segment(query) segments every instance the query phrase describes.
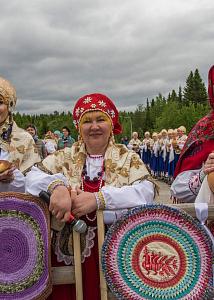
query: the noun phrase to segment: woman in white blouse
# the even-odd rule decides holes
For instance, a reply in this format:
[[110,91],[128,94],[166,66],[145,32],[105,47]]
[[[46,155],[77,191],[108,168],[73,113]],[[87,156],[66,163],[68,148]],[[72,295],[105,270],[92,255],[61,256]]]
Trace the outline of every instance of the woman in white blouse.
[[[155,194],[155,185],[145,166],[139,156],[133,151],[128,150],[124,145],[114,143],[114,134],[118,134],[122,132],[122,128],[118,122],[118,111],[110,99],[104,95],[100,94],[92,94],[85,96],[78,100],[74,108],[73,114],[74,124],[80,134],[80,141],[73,144],[71,148],[66,148],[56,152],[52,155],[47,157],[43,162],[44,167],[53,173],[49,175],[35,168],[28,174],[26,184],[27,192],[38,196],[39,192],[43,190],[47,191],[51,196],[49,209],[55,217],[63,222],[69,221],[71,211],[76,217],[82,218],[88,225],[85,241],[86,247],[82,254],[82,258],[84,273],[83,277],[84,299],[100,299],[99,284],[98,256],[97,251],[96,216],[96,209],[102,209],[105,213],[105,219],[108,223],[112,221],[112,210],[121,210],[145,204],[151,204]],[[54,249],[59,261],[63,261],[68,264],[72,262],[72,253],[65,253],[70,246],[62,246],[63,233],[56,233]],[[75,297],[72,289],[66,290],[59,287],[60,291],[60,299],[71,299],[68,297]],[[76,189],[78,195],[71,201],[68,189]],[[96,263],[92,263],[95,259]]]

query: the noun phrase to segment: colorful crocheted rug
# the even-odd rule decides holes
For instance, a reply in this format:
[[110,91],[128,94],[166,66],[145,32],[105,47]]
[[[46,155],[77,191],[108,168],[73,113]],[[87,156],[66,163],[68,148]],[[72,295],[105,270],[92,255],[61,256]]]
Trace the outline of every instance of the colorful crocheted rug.
[[125,214],[115,221],[108,231],[103,245],[101,254],[102,268],[107,283],[112,291],[118,299],[130,299],[134,300],[143,299],[167,299],[174,300],[183,299],[187,300],[194,299],[208,299],[213,288],[213,274],[212,270],[213,258],[211,240],[199,222],[183,211],[161,205],[150,205],[136,208]]
[[51,278],[50,243],[50,223],[48,207],[41,199],[33,196],[19,193],[7,192],[9,193],[0,193],[0,299],[9,300],[15,299],[22,300],[27,300],[31,299],[44,300],[50,294],[52,289]]

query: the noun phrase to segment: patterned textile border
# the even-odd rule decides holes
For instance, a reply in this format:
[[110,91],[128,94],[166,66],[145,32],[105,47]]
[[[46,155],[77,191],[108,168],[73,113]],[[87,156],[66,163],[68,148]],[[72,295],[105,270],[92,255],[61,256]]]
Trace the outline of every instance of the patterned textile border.
[[167,299],[176,300],[181,299],[185,300],[196,299],[208,299],[213,288],[212,278],[213,274],[212,270],[213,258],[211,240],[199,222],[183,211],[172,208],[162,205],[151,205],[136,208],[120,217],[110,228],[106,236],[101,253],[102,269],[107,282],[112,291],[118,299],[130,299],[134,300],[143,299]]

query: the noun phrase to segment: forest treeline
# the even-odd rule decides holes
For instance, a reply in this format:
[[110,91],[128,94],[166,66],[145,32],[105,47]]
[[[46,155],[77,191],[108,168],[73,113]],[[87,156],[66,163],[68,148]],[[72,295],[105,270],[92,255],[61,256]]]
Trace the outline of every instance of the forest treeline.
[[[205,85],[199,73],[197,68],[193,74],[192,70],[186,80],[186,84],[184,88],[180,86],[177,92],[173,89],[165,98],[160,92],[156,97],[156,99],[146,100],[146,105],[139,104],[134,112],[119,111],[119,121],[123,129],[123,133],[115,137],[116,142],[120,142],[121,138],[126,134],[131,139],[131,131],[137,131],[140,139],[143,139],[145,131],[149,131],[151,134],[156,131],[158,132],[164,129],[174,129],[180,127],[181,125],[185,126],[187,130],[187,134],[191,131],[192,127],[205,115],[209,112],[210,108],[209,99]],[[19,127],[26,129],[27,125],[33,123],[37,128],[39,138],[43,138],[48,131],[62,130],[62,127],[66,125],[71,129],[71,135],[76,141],[78,137],[78,133],[73,124],[72,113],[69,111],[60,113],[55,110],[53,114],[47,114],[33,115],[21,114],[18,112],[14,114],[14,119]]]

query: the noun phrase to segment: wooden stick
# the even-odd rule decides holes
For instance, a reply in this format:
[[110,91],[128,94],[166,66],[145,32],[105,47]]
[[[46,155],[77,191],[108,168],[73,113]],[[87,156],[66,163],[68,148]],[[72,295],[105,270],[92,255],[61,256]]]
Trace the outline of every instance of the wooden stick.
[[107,290],[107,286],[104,275],[103,276],[101,265],[101,255],[102,245],[104,241],[105,233],[105,229],[103,219],[103,214],[102,210],[97,210],[97,221],[98,239],[99,259],[100,280],[100,288],[101,300],[106,300],[108,299]]
[[75,273],[74,266],[60,266],[56,267],[52,267],[51,269],[52,273],[52,283],[53,285],[70,284],[75,284]]
[[[73,229],[73,238],[74,254],[75,274],[76,292],[76,300],[83,300],[83,291],[82,278],[82,274],[81,257],[81,253],[80,238],[80,234],[78,233]],[[75,190],[72,190],[71,193],[71,199],[75,197],[77,194]]]
[[[196,215],[194,203],[183,203],[181,204],[165,204],[165,205],[175,208],[184,210],[184,211],[192,216],[192,217],[197,218]],[[214,204],[208,204],[208,220],[213,220],[214,218]]]

